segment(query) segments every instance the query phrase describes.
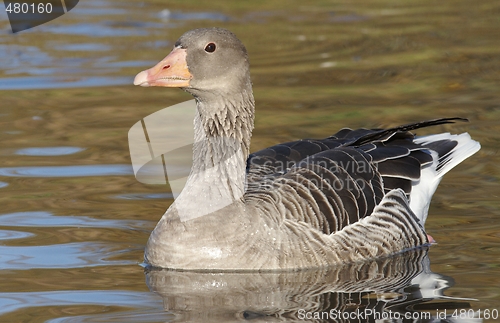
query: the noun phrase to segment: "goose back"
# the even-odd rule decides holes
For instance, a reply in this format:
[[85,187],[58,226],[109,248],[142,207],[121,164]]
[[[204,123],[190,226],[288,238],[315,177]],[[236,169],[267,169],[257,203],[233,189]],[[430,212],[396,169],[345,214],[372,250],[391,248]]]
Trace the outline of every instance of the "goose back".
[[[449,160],[446,159],[457,146],[458,142],[452,139],[424,140],[416,141],[417,137],[410,130],[462,120],[458,118],[444,118],[405,125],[389,129],[343,129],[329,137],[321,140],[307,139],[279,144],[251,154],[247,161],[247,196],[254,200],[268,194],[280,194],[288,198],[292,212],[297,220],[306,221],[314,228],[326,234],[334,233],[372,214],[375,208],[387,193],[395,189],[402,189],[410,204],[412,190],[419,184],[423,170],[429,167],[436,172],[443,168]],[[426,215],[419,214],[428,210],[414,210],[423,227]],[[464,159],[469,156],[460,156]]]

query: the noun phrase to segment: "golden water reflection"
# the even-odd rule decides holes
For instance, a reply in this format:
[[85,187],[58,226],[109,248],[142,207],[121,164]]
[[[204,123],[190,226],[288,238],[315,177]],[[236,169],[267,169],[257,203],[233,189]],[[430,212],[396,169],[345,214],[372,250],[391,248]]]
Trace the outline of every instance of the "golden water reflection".
[[[296,320],[298,303],[304,299],[315,310],[329,309],[326,299],[344,307],[351,301],[334,289],[342,286],[334,272],[323,272],[311,277],[304,273],[264,275],[239,280],[226,274],[214,279],[177,272],[146,273],[148,284],[158,294],[152,293],[144,282],[144,271],[139,265],[149,233],[172,201],[168,187],[140,184],[132,175],[127,139],[128,128],[145,116],[191,97],[182,91],[133,87],[133,76],[165,56],[176,39],[188,29],[215,25],[233,30],[248,47],[257,106],[256,126],[252,140],[252,151],[284,141],[327,136],[344,127],[384,127],[441,117],[467,117],[471,122],[435,127],[418,133],[467,131],[482,144],[482,150],[449,173],[434,196],[426,228],[439,243],[428,250],[433,274],[426,268],[420,275],[442,279],[447,287],[451,276],[456,283],[444,294],[449,297],[478,299],[467,302],[474,311],[500,309],[500,183],[500,97],[497,90],[500,83],[500,4],[495,0],[473,3],[463,0],[442,1],[420,0],[410,2],[361,0],[342,3],[321,0],[308,3],[298,1],[204,2],[192,0],[146,1],[82,0],[71,13],[33,30],[11,35],[6,18],[0,16],[0,47],[4,54],[0,63],[0,281],[0,322],[171,322],[177,312],[199,320],[203,309],[214,304],[213,317],[222,315],[221,320],[246,319],[273,321]],[[443,306],[436,300],[418,299],[413,288],[394,293],[394,282],[385,291],[362,280],[381,272],[395,274],[383,277],[409,277],[425,267],[419,262],[360,266],[360,275],[348,271],[357,305],[376,306],[377,294],[396,310],[401,296],[415,297],[418,311]],[[208,283],[204,294],[195,294],[209,282],[221,283],[222,298],[207,299],[217,291]],[[371,292],[362,295],[356,284],[363,284]],[[245,298],[257,303],[241,304]]]
[[[177,318],[176,322],[235,322],[246,319],[255,322],[377,322],[383,320],[422,322],[442,320],[452,320],[456,322],[482,322],[481,318],[475,318],[470,305],[471,299],[446,297],[443,292],[454,284],[452,278],[432,272],[426,250],[416,250],[387,259],[345,266],[293,272],[243,273],[203,273],[162,270],[151,270],[146,273],[146,280],[150,289],[162,297],[165,310],[174,314]],[[470,317],[460,318],[461,310],[466,312],[470,310]]]

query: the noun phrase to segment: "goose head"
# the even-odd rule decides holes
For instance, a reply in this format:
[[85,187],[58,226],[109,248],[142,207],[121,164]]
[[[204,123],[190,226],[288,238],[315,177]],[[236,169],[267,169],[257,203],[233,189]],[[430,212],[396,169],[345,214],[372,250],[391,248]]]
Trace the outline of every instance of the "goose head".
[[199,100],[208,99],[212,97],[235,95],[244,91],[251,91],[251,86],[248,57],[246,48],[234,34],[227,30],[219,28],[205,28],[188,31],[177,40],[171,53],[150,69],[141,72],[135,77],[134,85],[146,86],[179,87],[190,93]]

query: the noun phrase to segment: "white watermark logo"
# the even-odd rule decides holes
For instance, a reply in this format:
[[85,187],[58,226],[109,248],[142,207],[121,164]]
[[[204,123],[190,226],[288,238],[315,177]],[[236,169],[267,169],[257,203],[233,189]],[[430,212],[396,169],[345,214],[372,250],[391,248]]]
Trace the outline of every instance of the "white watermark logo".
[[[375,176],[373,166],[363,158],[350,157],[339,160],[334,160],[314,155],[301,160],[281,159],[269,155],[256,153],[248,159],[243,154],[241,144],[235,137],[226,137],[205,133],[203,127],[199,126],[196,134],[194,125],[197,111],[195,100],[190,100],[158,111],[143,118],[131,127],[128,134],[130,153],[134,173],[138,181],[147,184],[168,184],[175,200],[173,205],[177,210],[182,221],[186,221],[216,211],[229,205],[242,198],[246,191],[259,192],[267,192],[278,189],[291,183],[298,184],[311,191],[363,191],[368,182]],[[248,175],[233,165],[240,165],[246,161]],[[200,199],[208,202],[201,208],[192,201]],[[199,162],[205,158],[204,152],[209,153],[212,163]],[[197,151],[197,168],[193,169],[193,151]],[[181,194],[188,182],[190,194]],[[225,147],[221,152],[212,147]],[[304,177],[303,172],[315,175]],[[350,152],[356,154],[361,152]]]
[[483,319],[492,319],[496,320],[500,317],[498,309],[480,309],[476,310],[470,309],[447,309],[431,311],[400,312],[389,310],[379,310],[367,308],[358,308],[351,311],[343,311],[336,309],[332,309],[328,311],[308,311],[304,309],[298,310],[298,318],[301,320],[368,320],[372,319],[376,321],[383,320],[383,321],[417,320],[429,320],[433,319],[445,320],[452,319],[456,321],[465,321],[470,322],[473,320],[479,322]]
[[[146,184],[169,184],[175,201],[173,205],[182,221],[190,220],[219,210],[230,205],[243,196],[244,190],[236,190],[230,184],[239,180],[230,173],[220,171],[223,164],[237,164],[239,159],[244,159],[239,143],[233,138],[217,137],[202,139],[196,143],[193,122],[197,108],[194,99],[161,110],[146,117],[132,126],[128,134],[129,146],[133,169],[137,180]],[[225,151],[225,155],[217,160],[218,164],[193,170],[193,149],[203,150],[207,145],[208,141],[214,141],[209,144],[218,144],[227,147],[237,147],[236,149]],[[194,184],[190,186],[188,195],[181,195],[190,175]],[[194,196],[210,202],[201,207],[192,201]],[[210,190],[204,189],[213,183],[214,178],[218,179],[216,188]],[[240,181],[245,181],[243,176]]]
[[378,311],[375,309],[362,308],[364,309],[358,309],[351,311],[343,311],[332,309],[330,311],[316,312],[309,312],[303,309],[298,310],[298,318],[302,320],[313,320],[311,319],[320,320],[367,320],[372,319],[377,321],[380,320],[410,320],[420,320],[422,319],[429,320],[432,316],[430,312],[395,312],[390,310],[386,311]]
[[195,100],[190,100],[161,110],[149,115],[136,123],[130,128],[128,135],[130,154],[134,173],[138,181],[147,184],[167,184],[167,178],[174,197],[178,196],[183,188],[192,166],[192,149],[194,141],[194,131],[193,122],[196,110]]

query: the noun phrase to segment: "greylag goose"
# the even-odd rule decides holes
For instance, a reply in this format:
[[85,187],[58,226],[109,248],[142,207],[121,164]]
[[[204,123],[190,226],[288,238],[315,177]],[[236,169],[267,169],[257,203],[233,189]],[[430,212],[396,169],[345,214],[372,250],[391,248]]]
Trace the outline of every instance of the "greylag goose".
[[317,140],[307,139],[284,143],[249,154],[251,134],[254,126],[254,103],[247,51],[238,38],[232,32],[218,28],[189,30],[179,38],[170,54],[152,68],[141,72],[135,77],[134,84],[144,86],[178,87],[194,95],[197,107],[194,124],[193,166],[184,188],[160,220],[151,234],[145,250],[145,262],[151,266],[187,270],[283,270],[309,268],[356,262],[395,254],[410,249],[431,244],[424,228],[430,200],[444,174],[481,148],[467,133],[456,135],[445,133],[420,137],[409,132],[422,127],[450,123],[461,118],[438,119],[387,129],[343,129],[328,138]]

